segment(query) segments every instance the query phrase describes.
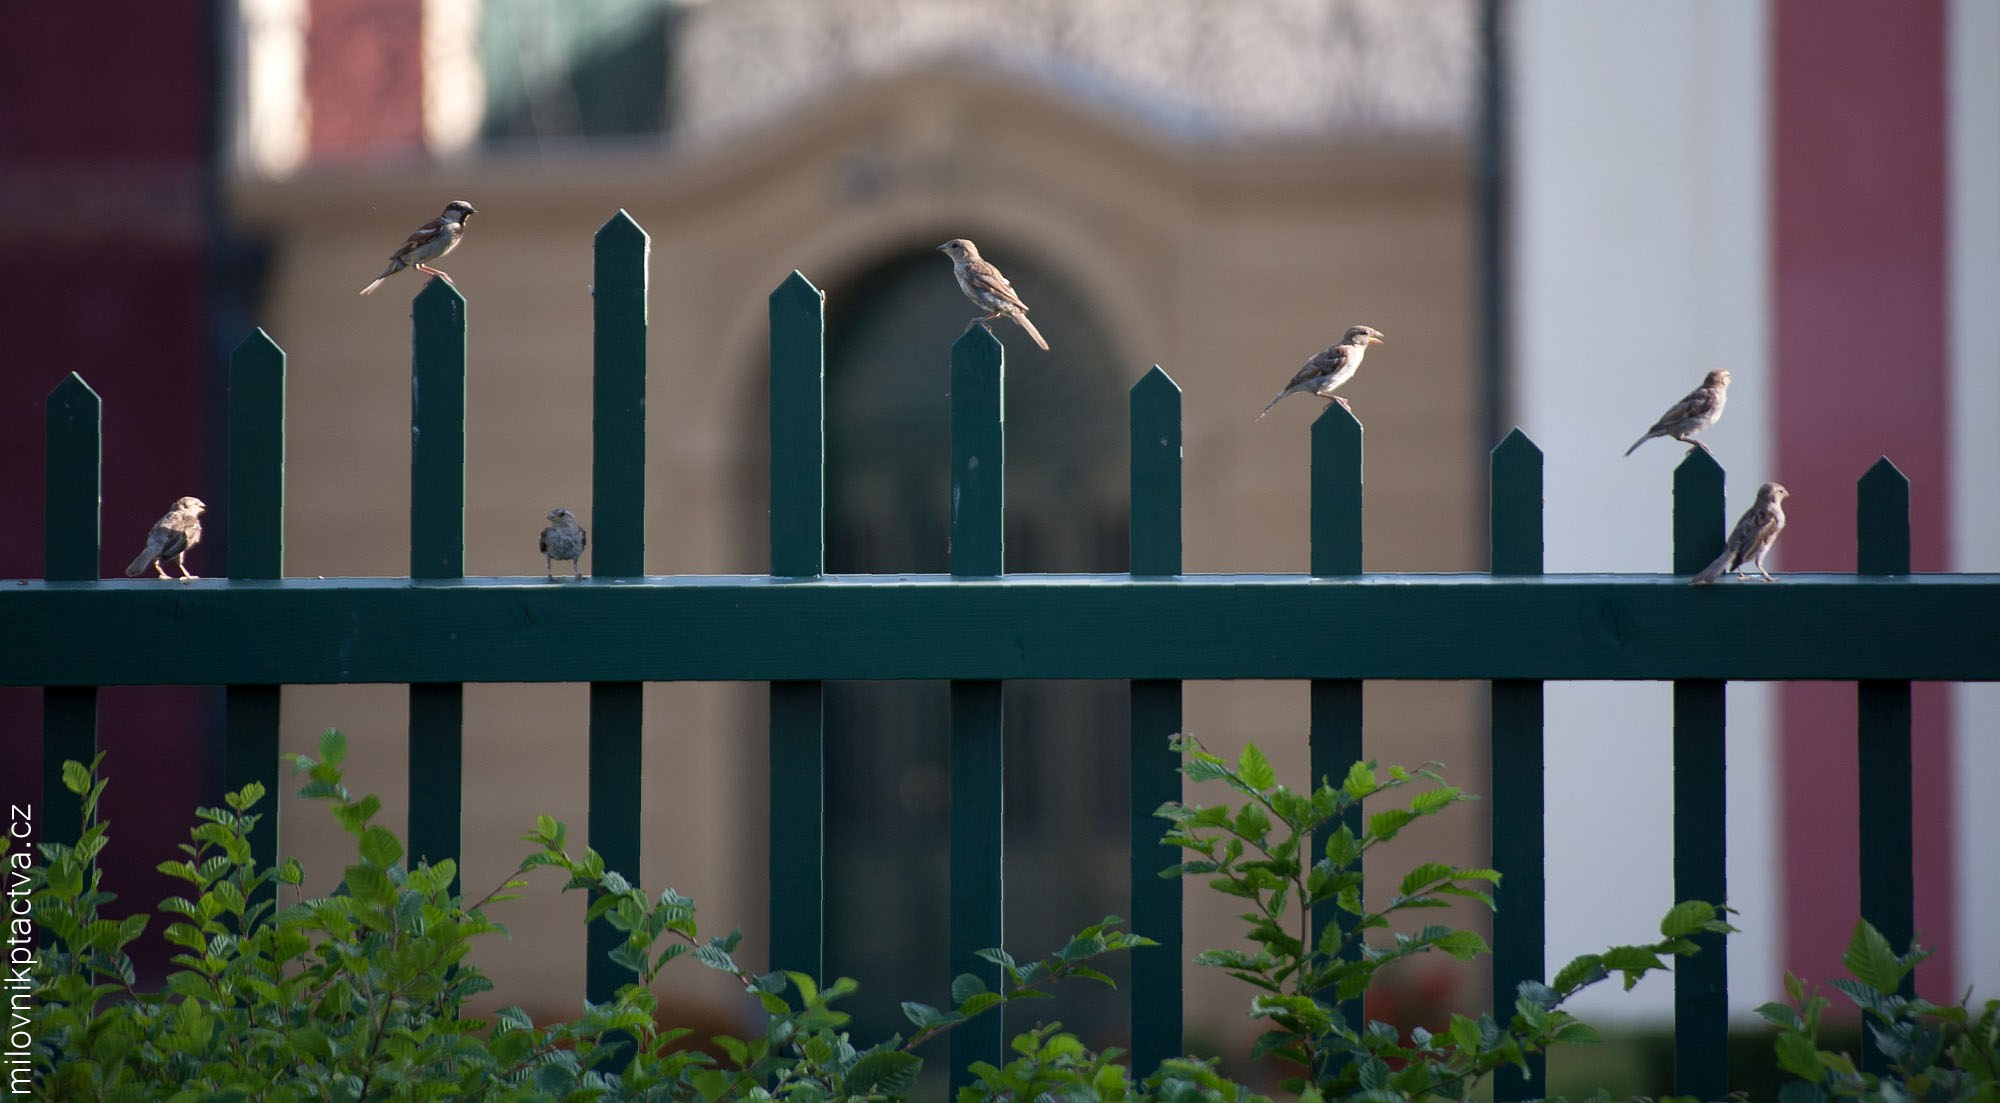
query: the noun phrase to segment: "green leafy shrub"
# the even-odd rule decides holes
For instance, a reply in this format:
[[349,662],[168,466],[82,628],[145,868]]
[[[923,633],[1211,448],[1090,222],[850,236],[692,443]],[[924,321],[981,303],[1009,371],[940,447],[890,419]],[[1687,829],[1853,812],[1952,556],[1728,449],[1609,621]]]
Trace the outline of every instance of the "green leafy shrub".
[[1906,976],[1933,951],[1918,947],[1900,956],[1877,929],[1860,920],[1842,959],[1851,976],[1829,982],[1861,1010],[1866,1028],[1891,1070],[1887,1076],[1862,1071],[1850,1055],[1820,1048],[1821,1017],[1830,1003],[1824,996],[1807,997],[1803,981],[1788,972],[1785,982],[1789,1003],[1766,1003],[1757,1011],[1781,1030],[1774,1047],[1779,1065],[1796,1078],[1781,1089],[1780,1103],[1828,1103],[1833,1100],[1863,1100],[1872,1103],[2000,1103],[2000,999],[1988,1000],[1976,1016],[1964,1005],[1941,1006],[1898,993]]
[[[110,836],[97,808],[105,785],[93,765],[65,764],[64,784],[81,797],[83,824],[77,845],[46,844],[31,894],[36,917],[51,939],[35,974],[34,1069],[48,1099],[212,1101],[540,1101],[903,1100],[914,1090],[924,1045],[968,1020],[1072,978],[1110,983],[1091,961],[1152,942],[1119,929],[1116,917],[1081,931],[1049,958],[1023,964],[999,948],[981,952],[1003,975],[998,991],[969,973],[955,980],[948,1008],[905,1002],[912,1032],[861,1045],[836,1004],[857,987],[845,977],[825,986],[797,972],[753,974],[734,961],[739,935],[702,936],[691,900],[669,889],[654,898],[587,850],[572,858],[562,823],[540,816],[518,869],[476,901],[459,895],[451,861],[404,866],[404,845],[374,820],[381,802],[344,788],[345,737],[328,731],[315,758],[291,756],[306,797],[323,801],[354,842],[355,858],[332,896],[283,902],[304,880],[296,861],[260,869],[249,848],[263,790],[254,784],[199,812],[182,857],[160,867],[189,886],[161,904],[164,937],[179,950],[161,989],[138,991],[126,948],[150,926],[147,914],[109,921],[98,860]],[[1196,960],[1228,971],[1254,990],[1247,1013],[1270,1026],[1254,1049],[1298,1066],[1286,1087],[1306,1100],[1462,1099],[1483,1076],[1559,1042],[1590,1042],[1596,1035],[1560,1007],[1575,991],[1619,973],[1630,984],[1694,947],[1690,935],[1730,929],[1713,906],[1691,901],[1671,910],[1656,944],[1619,947],[1572,962],[1549,985],[1523,984],[1507,1022],[1456,1016],[1442,1033],[1347,1021],[1339,1002],[1363,993],[1389,963],[1432,951],[1467,959],[1487,949],[1478,934],[1433,924],[1397,933],[1391,919],[1462,897],[1490,905],[1495,872],[1426,862],[1408,871],[1382,911],[1363,907],[1359,862],[1411,823],[1468,799],[1431,772],[1357,765],[1341,783],[1292,794],[1253,746],[1232,765],[1182,738],[1187,776],[1235,790],[1238,806],[1163,805],[1168,839],[1189,854],[1165,875],[1197,877],[1251,907],[1244,915],[1255,950],[1207,950]],[[589,914],[625,935],[611,955],[634,979],[572,1021],[538,1024],[516,1006],[482,1019],[464,1014],[466,1001],[492,985],[466,958],[474,939],[504,931],[486,913],[517,895],[542,866],[565,873],[564,889],[590,893]],[[1005,1065],[974,1063],[957,1101],[1088,1100],[1266,1103],[1204,1059],[1176,1058],[1147,1073],[1049,1023],[1016,1036]],[[652,984],[681,956],[732,976],[767,1015],[761,1035],[712,1038],[720,1058],[683,1047],[688,1031],[658,1026]],[[1343,823],[1367,798],[1379,805],[1358,832]],[[1380,810],[1382,796],[1417,785],[1406,806]],[[1329,904],[1341,918],[1316,926],[1312,909]]]

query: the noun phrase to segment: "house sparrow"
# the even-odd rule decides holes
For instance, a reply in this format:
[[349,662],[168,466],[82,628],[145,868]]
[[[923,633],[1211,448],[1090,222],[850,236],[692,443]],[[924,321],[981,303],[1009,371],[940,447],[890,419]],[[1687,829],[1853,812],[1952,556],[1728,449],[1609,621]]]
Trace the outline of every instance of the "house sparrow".
[[1026,316],[1028,309],[998,269],[980,257],[977,247],[970,240],[961,238],[949,241],[936,248],[952,258],[955,277],[964,295],[981,309],[990,312],[967,324],[984,324],[1005,315],[1022,327],[1042,350],[1047,351],[1050,346]]
[[1346,331],[1340,342],[1325,349],[1308,360],[1285,387],[1258,415],[1258,421],[1290,394],[1308,391],[1340,404],[1351,411],[1350,403],[1333,392],[1356,374],[1369,345],[1385,343],[1384,334],[1366,325],[1353,325]]
[[1768,482],[1760,485],[1755,502],[1740,518],[1726,541],[1724,551],[1691,581],[1695,584],[1712,583],[1727,571],[1735,571],[1742,576],[1745,565],[1754,565],[1765,581],[1773,578],[1764,568],[1763,560],[1787,521],[1780,503],[1790,494],[1781,484]]
[[162,579],[169,578],[161,564],[172,560],[181,574],[181,581],[188,582],[198,577],[188,572],[183,561],[184,554],[200,542],[202,532],[199,516],[206,507],[202,501],[192,496],[185,496],[176,500],[169,512],[157,521],[150,531],[145,548],[125,570],[128,577],[137,577],[149,566],[153,567]]
[[441,215],[426,222],[410,235],[392,255],[386,267],[376,279],[360,291],[360,295],[368,295],[390,276],[406,268],[413,267],[420,272],[442,278],[448,283],[452,282],[447,274],[425,263],[444,256],[459,244],[464,232],[467,216],[478,212],[470,203],[456,199],[446,206]]
[[1656,437],[1669,436],[1683,443],[1694,445],[1713,455],[1712,451],[1701,441],[1689,439],[1694,435],[1715,425],[1723,414],[1731,373],[1725,370],[1709,371],[1701,385],[1674,405],[1641,437],[1625,452],[1626,457],[1647,441]]
[[553,561],[566,560],[573,563],[573,577],[580,578],[580,558],[587,546],[587,534],[569,509],[559,507],[549,511],[545,517],[552,523],[541,532],[539,546],[545,557],[548,578],[553,581]]

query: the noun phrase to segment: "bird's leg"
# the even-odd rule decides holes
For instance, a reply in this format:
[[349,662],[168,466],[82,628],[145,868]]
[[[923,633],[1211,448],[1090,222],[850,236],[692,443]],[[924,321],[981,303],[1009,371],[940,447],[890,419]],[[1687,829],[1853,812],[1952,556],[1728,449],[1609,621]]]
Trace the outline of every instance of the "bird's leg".
[[573,563],[573,577],[580,580],[581,579],[580,562],[580,555]]
[[193,581],[199,577],[190,573],[186,568],[183,556],[176,556],[175,559],[176,566],[179,571],[181,576],[180,581],[185,582]]
[[546,576],[548,580],[553,581],[552,557],[545,557],[545,564]]
[[1333,401],[1338,403],[1345,409],[1352,413],[1352,408],[1350,403],[1342,397],[1337,395],[1327,396]]
[[159,578],[163,580],[170,580],[171,576],[166,573],[162,564],[159,560],[154,560],[153,565]]
[[1767,571],[1764,565],[1764,561],[1765,553],[1760,552],[1755,559],[1755,566],[1764,581],[1775,581],[1774,577]]
[[413,266],[419,271],[442,279],[449,285],[455,286],[449,275],[441,270],[433,268],[422,262],[418,262]]

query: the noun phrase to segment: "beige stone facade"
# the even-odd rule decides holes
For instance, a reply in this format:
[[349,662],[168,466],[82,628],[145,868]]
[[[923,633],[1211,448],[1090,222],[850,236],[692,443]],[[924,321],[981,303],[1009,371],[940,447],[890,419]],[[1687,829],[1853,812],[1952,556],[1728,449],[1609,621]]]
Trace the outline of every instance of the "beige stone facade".
[[[647,570],[654,573],[758,573],[767,567],[765,296],[793,268],[831,289],[892,258],[977,228],[1002,266],[1014,255],[1059,275],[1109,339],[1120,389],[1158,362],[1185,388],[1185,566],[1191,571],[1300,571],[1306,568],[1308,426],[1321,403],[1293,397],[1260,423],[1252,418],[1299,364],[1356,321],[1389,335],[1345,393],[1367,426],[1366,563],[1371,571],[1461,571],[1483,566],[1483,415],[1474,336],[1470,156],[1461,148],[1339,144],[1285,150],[1175,145],[1017,82],[935,70],[845,90],[731,145],[523,152],[349,176],[320,171],[282,183],[245,183],[230,197],[238,223],[275,247],[260,322],[289,353],[287,573],[298,576],[407,574],[410,274],[365,299],[355,296],[403,234],[455,197],[478,205],[465,245],[443,263],[469,301],[467,573],[522,576],[543,568],[533,542],[547,508],[566,504],[590,524],[591,233],[622,206],[652,234]],[[710,928],[746,927],[745,961],[762,962],[765,848],[763,690],[755,685],[648,687],[645,883],[694,894]],[[470,686],[466,695],[465,885],[480,892],[506,875],[535,812],[557,814],[584,840],[586,690],[579,686]],[[1484,785],[1483,695],[1477,687],[1375,684],[1368,688],[1368,753],[1393,762],[1444,761],[1475,792]],[[400,686],[290,689],[284,702],[285,749],[307,751],[320,728],[343,726],[355,745],[355,787],[383,793],[388,823],[404,814],[404,694]],[[507,910],[513,947],[479,957],[501,986],[494,999],[554,1010],[573,1007],[582,979],[581,899],[553,900],[554,880]],[[1237,682],[1188,687],[1186,726],[1222,749],[1257,739],[1295,781],[1304,781],[1305,685]],[[325,888],[339,865],[339,840],[319,813],[291,808],[283,828]],[[1199,977],[1189,1017],[1208,1031],[1239,1029],[1241,998],[1223,978]],[[1472,805],[1438,834],[1459,861],[1483,864],[1483,807]],[[1229,910],[1190,890],[1192,944],[1224,939]],[[1011,384],[1030,385],[1036,351],[1006,330]],[[1327,648],[1368,647],[1367,640],[1327,639]],[[1124,442],[1123,416],[1102,430]]]

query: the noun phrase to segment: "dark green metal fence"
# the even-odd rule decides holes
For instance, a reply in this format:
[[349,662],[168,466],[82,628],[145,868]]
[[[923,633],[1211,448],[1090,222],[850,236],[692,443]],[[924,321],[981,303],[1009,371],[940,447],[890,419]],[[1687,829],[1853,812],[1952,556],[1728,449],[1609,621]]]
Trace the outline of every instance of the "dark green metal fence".
[[[641,868],[641,687],[646,681],[749,680],[770,682],[771,966],[821,973],[823,933],[823,683],[836,679],[951,681],[950,970],[999,978],[973,951],[1002,942],[1002,681],[1035,678],[1129,679],[1131,704],[1131,926],[1166,947],[1133,956],[1131,994],[1134,1059],[1144,1069],[1181,1048],[1181,884],[1155,875],[1178,856],[1157,846],[1151,810],[1181,791],[1166,737],[1180,727],[1182,680],[1248,678],[1309,681],[1313,775],[1339,777],[1362,752],[1364,679],[1475,679],[1491,681],[1493,862],[1503,872],[1492,959],[1496,992],[1544,976],[1543,681],[1594,679],[1673,680],[1675,898],[1724,899],[1724,704],[1728,680],[1851,679],[1859,691],[1863,912],[1901,948],[1912,938],[1909,681],[2000,679],[2000,576],[1909,575],[1908,483],[1885,458],[1859,481],[1858,575],[1788,575],[1781,584],[1690,587],[1684,578],[1719,552],[1725,531],[1723,470],[1697,450],[1675,472],[1673,575],[1543,575],[1541,451],[1517,429],[1492,452],[1491,575],[1370,575],[1362,573],[1362,426],[1335,404],[1312,426],[1310,575],[1182,575],[1180,389],[1156,366],[1131,389],[1131,539],[1129,575],[1005,575],[1002,346],[977,327],[952,346],[951,575],[833,576],[824,574],[823,294],[796,272],[771,294],[771,575],[643,576],[648,237],[623,211],[596,235],[593,577],[583,584],[463,576],[466,300],[436,280],[414,299],[411,578],[283,578],[285,354],[260,330],[237,348],[229,377],[229,577],[181,585],[99,579],[100,399],[73,374],[48,399],[46,578],[0,589],[0,684],[44,687],[45,825],[75,823],[59,764],[94,753],[97,685],[226,685],[228,785],[277,784],[280,685],[383,682],[409,685],[412,855],[455,856],[460,841],[463,682],[590,682],[588,839],[616,870]],[[1709,1099],[1726,1093],[1727,961],[1719,941],[1677,968],[1676,1091]],[[991,1015],[952,1036],[951,1067],[1002,1059],[1001,1020]],[[604,926],[590,932],[586,995],[602,1001],[620,981]],[[278,854],[274,815],[255,838],[259,861]],[[1502,1080],[1503,1099],[1539,1094],[1536,1081]],[[171,639],[173,648],[105,647],[105,640]]]

